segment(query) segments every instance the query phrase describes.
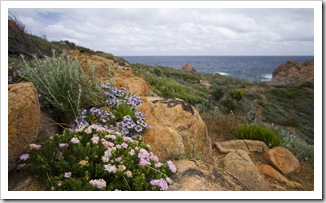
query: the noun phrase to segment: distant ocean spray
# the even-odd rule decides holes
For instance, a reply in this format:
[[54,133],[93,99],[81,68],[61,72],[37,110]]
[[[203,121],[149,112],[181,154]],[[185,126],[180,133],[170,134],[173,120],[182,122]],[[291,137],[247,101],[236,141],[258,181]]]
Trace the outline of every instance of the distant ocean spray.
[[211,73],[218,73],[222,75],[244,79],[251,81],[268,81],[272,79],[272,74],[275,69],[282,64],[283,64],[290,60],[294,60],[302,63],[308,60],[312,60],[315,58],[312,56],[122,56],[122,58],[126,60],[130,63],[138,63],[156,66],[164,66],[173,68],[177,69],[181,69],[182,65],[188,63],[192,65],[198,72]]

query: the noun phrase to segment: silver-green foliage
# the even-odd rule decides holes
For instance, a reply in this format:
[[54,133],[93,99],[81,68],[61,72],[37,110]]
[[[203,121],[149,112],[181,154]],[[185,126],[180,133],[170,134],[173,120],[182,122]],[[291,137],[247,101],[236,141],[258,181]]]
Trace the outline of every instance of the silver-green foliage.
[[23,63],[21,69],[22,77],[31,82],[36,86],[44,102],[50,105],[60,112],[77,114],[80,110],[82,106],[81,101],[92,99],[91,95],[85,96],[94,92],[90,89],[92,88],[96,89],[95,80],[89,76],[85,75],[77,59],[69,57],[63,54],[58,55],[57,56],[53,50],[53,57],[46,57],[44,60],[34,56],[32,60],[28,62],[22,55]]
[[297,159],[301,161],[313,163],[314,159],[314,145],[310,145],[308,144],[294,132],[282,127],[276,126],[273,124],[269,125],[266,125],[266,127],[273,130],[277,133],[281,140],[280,146],[284,147],[290,151],[295,155]]

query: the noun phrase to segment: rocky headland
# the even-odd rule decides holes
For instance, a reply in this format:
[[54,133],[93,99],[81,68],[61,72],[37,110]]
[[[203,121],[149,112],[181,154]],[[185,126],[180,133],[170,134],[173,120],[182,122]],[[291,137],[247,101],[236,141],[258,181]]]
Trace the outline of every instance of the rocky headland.
[[[255,84],[221,76],[198,73],[189,64],[183,68],[184,71],[165,68],[150,67],[145,65],[130,64],[119,57],[101,52],[86,52],[76,49],[64,49],[65,53],[77,59],[86,74],[90,74],[89,63],[93,67],[98,81],[112,81],[117,88],[123,88],[140,97],[143,103],[137,107],[138,111],[143,112],[150,127],[141,134],[154,153],[162,160],[173,160],[178,172],[172,177],[173,183],[168,190],[175,191],[277,191],[314,190],[314,175],[313,162],[307,162],[297,154],[283,146],[270,148],[264,142],[255,140],[237,139],[233,136],[237,124],[252,122],[268,124],[274,122],[275,113],[282,111],[276,123],[278,128],[291,133],[306,144],[307,139],[313,140],[313,134],[305,137],[302,132],[311,132],[311,122],[306,122],[304,127],[300,128],[302,121],[293,116],[293,122],[299,122],[300,126],[295,125],[281,116],[290,113],[281,107],[277,112],[274,108],[276,105],[283,105],[283,100],[290,102],[301,98],[300,88],[305,88],[305,91],[313,92],[313,61],[301,63],[290,61],[282,65],[274,71],[271,84]],[[44,190],[44,183],[37,181],[31,177],[16,172],[19,156],[25,152],[31,143],[43,143],[60,130],[64,124],[46,108],[41,108],[36,87],[31,82],[21,82],[8,85],[9,131],[8,137],[9,173],[9,190],[17,191],[36,190]],[[182,88],[186,85],[190,86],[196,97],[169,97],[157,86],[159,80],[166,81],[178,88]],[[310,118],[310,113],[292,107],[291,113]],[[278,104],[271,94],[285,97],[279,99]],[[236,97],[235,89],[246,96]],[[12,55],[21,50],[9,51]],[[278,89],[280,85],[284,85],[282,91]],[[289,83],[292,89],[286,89]],[[233,101],[235,106],[229,106]],[[169,71],[170,77],[166,77]],[[208,105],[198,105],[204,103]]]

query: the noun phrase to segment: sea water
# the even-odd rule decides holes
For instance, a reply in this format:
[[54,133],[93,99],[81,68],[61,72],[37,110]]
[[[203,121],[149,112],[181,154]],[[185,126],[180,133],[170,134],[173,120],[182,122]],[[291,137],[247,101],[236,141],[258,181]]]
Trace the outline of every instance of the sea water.
[[272,79],[272,75],[273,71],[281,65],[291,60],[297,61],[302,63],[308,60],[312,60],[315,58],[312,56],[120,56],[124,59],[130,63],[138,63],[156,66],[164,66],[173,68],[177,69],[181,69],[183,64],[190,64],[194,67],[197,72],[212,73],[217,73],[226,76],[239,78],[244,79],[251,81],[269,81]]

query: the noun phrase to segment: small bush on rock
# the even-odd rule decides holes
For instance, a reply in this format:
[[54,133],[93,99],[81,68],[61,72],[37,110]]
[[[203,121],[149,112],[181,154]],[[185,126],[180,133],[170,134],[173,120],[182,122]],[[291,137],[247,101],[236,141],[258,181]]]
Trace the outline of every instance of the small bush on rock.
[[91,107],[91,108],[82,110],[79,116],[75,120],[73,125],[73,129],[78,128],[78,126],[82,126],[95,124],[110,129],[114,131],[118,131],[122,134],[131,137],[137,136],[141,132],[149,127],[145,120],[145,115],[141,112],[136,111],[136,106],[143,102],[138,97],[131,94],[124,89],[119,90],[111,83],[106,83],[102,85],[102,93],[103,94],[99,95],[101,102],[102,106],[98,107]]
[[140,104],[141,100],[137,97],[132,95],[125,90],[119,90],[110,83],[106,83],[102,85],[102,94],[98,95],[102,103],[102,107],[93,107],[83,110],[73,124],[71,129],[65,129],[64,133],[60,135],[54,135],[44,146],[31,144],[28,153],[24,154],[20,157],[21,162],[19,166],[20,170],[34,175],[43,181],[47,180],[47,190],[135,190],[139,191],[144,190],[168,190],[168,185],[172,183],[170,176],[177,171],[172,161],[160,162],[158,157],[151,152],[150,146],[144,144],[142,137],[138,134],[149,127],[145,120],[144,114],[135,110],[136,106]]
[[237,139],[243,139],[258,140],[263,141],[266,145],[270,147],[274,147],[280,145],[280,139],[281,138],[277,137],[276,133],[263,126],[262,126],[255,124],[248,124],[244,125],[240,125],[239,127],[237,127],[235,134]]

